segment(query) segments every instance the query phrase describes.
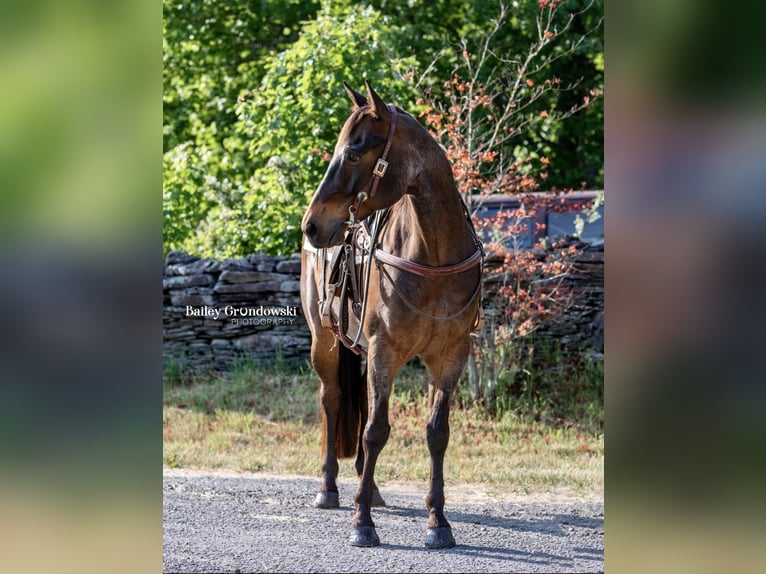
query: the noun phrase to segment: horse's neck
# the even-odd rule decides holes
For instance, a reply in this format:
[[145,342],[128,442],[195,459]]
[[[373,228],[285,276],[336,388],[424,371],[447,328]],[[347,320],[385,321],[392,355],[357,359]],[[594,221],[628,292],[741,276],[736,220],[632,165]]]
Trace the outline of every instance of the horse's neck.
[[472,254],[476,246],[465,220],[463,205],[452,175],[452,168],[440,147],[414,118],[402,112],[399,122],[400,137],[406,143],[398,158],[392,157],[390,161],[402,163],[408,184],[401,199],[393,206],[390,226],[383,239],[383,243],[389,252],[427,265],[440,266],[456,263]]
[[445,188],[423,188],[416,190],[413,194],[404,196],[394,208],[392,231],[393,244],[389,246],[396,254],[431,266],[441,266],[455,263],[470,255],[475,248],[470,241],[460,198],[455,189],[448,186]]

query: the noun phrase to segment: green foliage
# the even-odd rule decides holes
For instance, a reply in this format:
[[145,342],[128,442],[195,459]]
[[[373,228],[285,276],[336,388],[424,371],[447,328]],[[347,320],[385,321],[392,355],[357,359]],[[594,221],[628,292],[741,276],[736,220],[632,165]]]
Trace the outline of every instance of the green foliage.
[[[454,401],[456,411],[475,411],[482,420],[499,420],[509,416],[522,423],[540,423],[550,428],[574,428],[596,435],[603,433],[604,417],[603,362],[586,357],[563,359],[559,353],[551,352],[544,364],[526,364],[524,369],[506,370],[501,377],[498,399],[486,408],[472,400],[467,383],[459,385]],[[303,366],[297,363],[265,365],[245,361],[236,365],[229,373],[197,372],[171,357],[165,357],[163,376],[165,405],[191,408],[208,413],[223,409],[251,412],[275,421],[302,421],[306,423],[318,423],[319,419],[316,376],[309,365]],[[391,403],[405,409],[428,395],[428,377],[426,369],[416,360],[405,366],[396,376]]]
[[413,57],[419,65],[411,72],[417,73],[417,82],[421,89],[440,86],[450,78],[458,60],[460,49],[460,43],[463,38],[475,38],[485,32],[489,22],[499,14],[500,2],[480,2],[461,0],[432,0],[428,2],[408,0],[376,0],[368,3],[390,18],[390,25],[396,29],[402,41],[399,46],[399,54]]
[[251,412],[267,419],[276,421],[301,420],[307,423],[315,423],[320,420],[315,375],[308,369],[302,369],[295,365],[259,365],[253,362],[244,361],[235,365],[230,373],[194,373],[181,367],[178,373],[172,365],[165,368],[163,401],[168,405],[181,405],[211,414],[219,410],[236,410]]
[[238,128],[250,143],[249,150],[255,168],[243,206],[241,226],[250,223],[247,249],[257,252],[282,253],[298,250],[300,243],[300,219],[311,196],[321,180],[342,124],[351,111],[351,104],[342,87],[344,80],[360,89],[365,77],[390,101],[412,108],[416,95],[395,79],[394,71],[404,69],[413,62],[403,59],[389,59],[386,54],[394,53],[398,38],[387,26],[386,19],[373,9],[351,6],[338,15],[331,10],[324,10],[304,26],[299,39],[287,50],[270,59],[262,83],[239,108],[241,120]]
[[163,192],[163,233],[165,245],[180,245],[190,229],[194,229],[206,215],[212,205],[204,193],[205,177],[204,166],[196,148],[189,142],[177,146],[163,156],[164,187]]
[[[590,105],[563,121],[557,120],[554,115],[540,122],[536,128],[527,130],[517,138],[517,158],[545,156],[550,160],[546,189],[580,188],[584,182],[586,189],[604,190],[603,149],[603,98],[596,98]],[[604,92],[604,52],[601,20],[604,14],[603,0],[568,0],[562,3],[563,10],[557,16],[556,26],[561,27],[570,13],[583,11],[582,15],[573,20],[570,27],[555,44],[553,52],[557,57],[545,70],[545,76],[561,79],[561,85],[573,88],[550,94],[534,111],[551,108],[561,113],[581,104],[585,99]],[[519,31],[528,42],[536,30],[521,27]],[[528,12],[534,9],[525,3]],[[572,46],[571,53],[564,52]],[[592,29],[597,33],[588,33]]]
[[235,123],[234,104],[239,96],[251,86],[251,82],[262,75],[265,61],[271,52],[282,48],[296,39],[301,20],[312,17],[319,3],[301,0],[264,0],[257,2],[246,0],[163,0],[163,76],[164,150],[167,151],[180,144],[190,141],[210,144],[213,140],[222,143],[226,128]]
[[163,115],[164,180],[163,184],[164,250],[182,249],[204,255],[242,255],[242,230],[230,224],[231,213],[238,213],[251,166],[246,143],[234,129],[237,119],[235,103],[262,77],[269,55],[296,40],[300,22],[316,13],[317,3],[300,0],[263,1],[255,3],[248,0],[189,0],[181,1],[163,0]]
[[593,433],[602,432],[604,423],[604,397],[603,388],[604,362],[587,356],[563,357],[561,353],[548,350],[547,355],[532,364],[531,360],[523,369],[503,371],[498,391],[498,396],[493,410],[499,415],[512,412],[524,420],[532,420],[552,425],[575,426]]
[[[555,427],[573,427],[595,434],[603,432],[604,424],[604,359],[598,359],[587,354],[564,354],[559,350],[552,349],[544,343],[528,341],[526,346],[519,344],[516,356],[526,355],[515,363],[497,364],[495,387],[492,396],[474,397],[468,380],[459,385],[456,399],[460,405],[479,405],[495,418],[511,416],[522,422],[539,423]],[[533,348],[537,348],[537,354],[525,353]]]
[[[299,219],[325,168],[325,152],[331,152],[338,132],[351,107],[340,85],[343,80],[360,89],[366,77],[384,97],[416,114],[418,97],[430,92],[437,97],[460,63],[463,47],[472,52],[501,11],[500,2],[383,0],[364,1],[242,0],[163,0],[163,47],[164,250],[181,249],[203,256],[226,257],[258,252],[289,254],[300,247]],[[603,186],[603,107],[600,100],[564,122],[553,114],[520,133],[501,153],[520,159],[545,156],[550,162],[546,186],[577,187],[585,180],[591,189]],[[569,109],[591,91],[603,89],[603,47],[597,25],[603,15],[603,0],[596,0],[593,7],[557,40],[554,51],[561,56],[544,73],[576,88],[564,93],[551,93],[526,112]],[[505,57],[523,53],[536,37],[535,15],[540,11],[539,1],[525,0],[513,4],[508,22],[493,39],[492,50]],[[591,0],[561,1],[560,19],[589,5]],[[482,80],[503,79],[511,68],[500,66],[484,70]],[[572,49],[579,36],[593,28],[598,30]]]
[[[497,122],[508,124],[506,128],[513,137],[496,139],[490,148],[509,163],[514,162],[529,175],[536,174],[526,162],[532,160],[535,164],[544,157],[546,162],[544,190],[553,189],[580,188],[583,181],[589,189],[603,189],[603,45],[600,33],[603,29],[603,0],[569,0],[557,2],[536,2],[515,2],[512,8],[504,4],[493,5],[483,27],[461,36],[459,45],[449,45],[438,54],[453,65],[451,71],[442,69],[442,82],[429,82],[423,89],[431,105],[446,112],[455,104],[454,84],[443,81],[455,77],[482,90],[492,103],[485,112]],[[475,128],[472,121],[469,130],[476,141],[486,140],[488,132]],[[460,95],[465,98],[468,90]]]

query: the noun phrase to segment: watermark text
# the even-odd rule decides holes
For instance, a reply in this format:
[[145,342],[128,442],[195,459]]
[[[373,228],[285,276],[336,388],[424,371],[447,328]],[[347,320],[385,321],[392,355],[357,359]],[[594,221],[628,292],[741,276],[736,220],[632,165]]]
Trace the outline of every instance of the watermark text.
[[232,325],[274,326],[293,325],[298,314],[298,306],[267,306],[261,305],[250,307],[237,307],[230,305],[219,307],[203,305],[199,306],[186,305],[185,310],[186,317],[196,317],[216,320],[229,319]]

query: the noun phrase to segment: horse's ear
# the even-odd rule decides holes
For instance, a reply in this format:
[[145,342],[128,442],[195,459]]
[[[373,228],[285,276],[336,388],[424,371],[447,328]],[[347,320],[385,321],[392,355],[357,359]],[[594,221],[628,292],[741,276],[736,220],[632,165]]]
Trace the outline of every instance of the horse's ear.
[[346,92],[354,104],[354,110],[358,109],[367,105],[367,99],[361,94],[352,89],[344,80],[343,85]]
[[389,116],[390,112],[386,104],[373,89],[367,80],[365,80],[365,84],[368,95],[368,99],[370,102],[371,110],[375,117],[381,119],[385,119]]

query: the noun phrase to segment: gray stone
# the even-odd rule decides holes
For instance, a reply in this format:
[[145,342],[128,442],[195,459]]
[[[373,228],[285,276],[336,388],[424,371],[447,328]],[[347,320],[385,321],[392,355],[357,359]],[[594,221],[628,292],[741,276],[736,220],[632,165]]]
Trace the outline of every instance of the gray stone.
[[236,271],[240,270],[244,271],[254,269],[250,261],[246,256],[241,258],[227,259],[221,262],[221,269],[224,271]]
[[285,273],[300,274],[301,268],[301,263],[300,259],[296,260],[291,258],[290,260],[282,261],[276,265],[276,271],[279,272]]
[[292,277],[289,275],[256,271],[234,271],[228,270],[222,272],[219,278],[220,282],[232,284],[247,283],[251,283],[265,281],[275,281],[286,280]]
[[265,262],[267,263],[275,261],[276,257],[274,256],[270,256],[266,254],[261,254],[255,253],[257,254],[252,254],[247,256],[248,262],[254,265]]
[[183,264],[167,265],[165,269],[165,275],[196,275],[206,273],[218,273],[221,269],[220,263],[211,259],[202,259],[189,263]]
[[233,284],[255,282],[270,280],[270,274],[265,272],[260,272],[252,270],[224,270],[219,277],[219,282]]
[[279,290],[283,292],[296,292],[296,293],[300,292],[300,281],[296,281],[284,281],[280,283]]
[[214,280],[212,276],[207,274],[202,274],[198,275],[180,275],[167,277],[163,279],[163,289],[176,289],[197,286],[208,286],[213,284]]
[[188,305],[195,306],[200,306],[204,305],[213,306],[214,304],[213,289],[205,288],[193,287],[185,290],[171,291],[171,297],[172,305],[183,307]]
[[165,261],[165,265],[183,264],[190,263],[201,259],[197,256],[191,255],[184,252],[178,251],[170,251],[167,256]]
[[273,351],[275,347],[271,336],[267,334],[257,333],[241,337],[233,340],[233,346],[238,349],[255,349],[263,351]]
[[190,339],[195,337],[196,333],[194,329],[189,327],[185,327],[180,329],[168,329],[163,332],[163,338],[168,340],[181,339]]
[[273,291],[278,291],[280,288],[280,281],[259,281],[261,282],[230,284],[218,283],[214,288],[215,293],[259,293]]

